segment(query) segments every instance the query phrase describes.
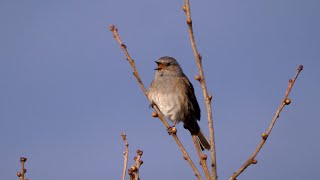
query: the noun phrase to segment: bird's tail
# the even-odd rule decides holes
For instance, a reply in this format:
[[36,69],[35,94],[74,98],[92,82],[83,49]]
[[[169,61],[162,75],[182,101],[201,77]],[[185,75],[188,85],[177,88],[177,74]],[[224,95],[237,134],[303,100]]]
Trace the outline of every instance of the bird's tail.
[[210,150],[211,148],[210,144],[205,136],[202,132],[200,128],[199,134],[198,132],[197,137],[197,138],[201,148],[203,150],[205,149]]

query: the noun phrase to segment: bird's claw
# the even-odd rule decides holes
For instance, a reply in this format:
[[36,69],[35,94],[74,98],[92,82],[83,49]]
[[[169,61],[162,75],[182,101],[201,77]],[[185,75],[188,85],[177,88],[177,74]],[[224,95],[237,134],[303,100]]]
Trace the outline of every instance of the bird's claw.
[[151,104],[150,103],[149,108],[153,108],[155,105],[154,101],[153,103],[152,101]]

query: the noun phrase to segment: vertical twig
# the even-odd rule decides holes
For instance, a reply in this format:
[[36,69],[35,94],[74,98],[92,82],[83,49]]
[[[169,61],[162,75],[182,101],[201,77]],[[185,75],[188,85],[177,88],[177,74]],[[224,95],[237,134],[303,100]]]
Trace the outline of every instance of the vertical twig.
[[202,154],[199,144],[199,143],[196,137],[194,136],[192,136],[192,139],[196,148],[197,154],[200,160],[200,164],[202,167],[205,174],[207,180],[211,179],[211,177],[208,169],[206,159],[207,161],[207,156],[206,154]]
[[139,171],[140,167],[143,163],[142,159],[141,161],[141,157],[143,153],[143,151],[141,150],[137,150],[137,156],[135,158],[137,170],[135,173],[136,174],[135,179],[135,180],[139,180]]
[[141,179],[139,177],[139,170],[141,166],[143,163],[142,159],[141,161],[141,156],[143,155],[143,151],[141,150],[137,150],[137,156],[134,157],[135,162],[134,166],[133,164],[129,170],[128,168],[128,173],[130,176],[130,180],[137,180]]
[[211,150],[210,148],[211,162],[212,172],[211,179],[216,180],[217,178],[217,173],[216,156],[215,143],[214,128],[213,124],[212,113],[211,104],[212,96],[208,94],[205,78],[205,77],[202,66],[202,57],[197,50],[194,35],[191,16],[189,0],[184,0],[185,2],[183,8],[186,14],[187,18],[187,22],[190,40],[191,44],[195,57],[199,72],[200,75],[196,76],[196,79],[200,82],[203,93],[204,98],[205,100],[207,113],[210,138]]
[[126,135],[125,133],[121,133],[121,136],[125,144],[125,151],[123,152],[124,156],[124,163],[123,167],[122,180],[125,180],[127,166],[128,160],[128,149],[129,145],[127,140]]
[[25,168],[25,163],[27,160],[27,158],[25,157],[20,157],[20,162],[22,167],[21,168],[21,172],[18,172],[17,175],[20,179],[21,180],[27,180],[25,178],[25,174],[27,171]]
[[[163,116],[157,106],[153,106],[156,112],[155,112],[151,115],[154,117],[158,117],[169,131],[169,134],[173,137],[181,151],[185,159],[189,164],[194,172],[196,177],[201,180],[202,178],[199,172],[188,154],[181,142],[176,134],[176,129],[174,128],[175,129],[175,133],[171,133],[172,129]],[[130,64],[132,69],[133,69],[133,73],[141,88],[146,97],[148,97],[148,93],[144,85],[143,84],[141,79],[136,68],[135,64],[128,51],[125,45],[121,40],[118,33],[118,29],[113,25],[110,26],[110,32],[111,30],[113,34],[115,39],[117,40],[126,56]],[[149,102],[150,104],[152,103],[150,102]]]
[[229,179],[230,180],[235,180],[246,168],[252,164],[256,164],[257,162],[257,160],[255,158],[262,148],[271,132],[272,129],[282,110],[285,106],[285,105],[289,105],[291,102],[290,98],[289,100],[288,97],[290,92],[299,74],[303,69],[303,67],[304,66],[300,65],[293,79],[290,79],[289,82],[288,87],[286,91],[283,99],[271,122],[267,131],[263,133],[262,132],[262,137],[261,141],[253,153],[249,158],[238,170],[238,171],[233,174]]

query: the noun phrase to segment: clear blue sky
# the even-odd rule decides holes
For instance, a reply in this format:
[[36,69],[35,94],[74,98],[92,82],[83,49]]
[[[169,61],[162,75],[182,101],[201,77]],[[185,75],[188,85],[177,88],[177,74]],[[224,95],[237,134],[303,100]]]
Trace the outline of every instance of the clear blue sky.
[[[124,146],[120,136],[121,131],[127,133],[130,146],[130,166],[135,152],[139,148],[144,151],[141,178],[157,180],[164,179],[194,179],[193,174],[174,141],[167,133],[160,121],[151,117],[152,110],[134,78],[123,53],[107,27],[111,24],[117,25],[121,36],[135,61],[144,83],[148,87],[153,78],[155,65],[154,61],[162,56],[167,55],[177,58],[187,75],[195,86],[196,94],[202,110],[201,128],[208,134],[204,103],[200,86],[193,78],[197,71],[187,31],[185,16],[182,10],[183,0],[178,1],[166,0],[161,1],[77,0],[51,1],[41,0],[0,0],[0,173],[1,179],[13,180],[20,169],[19,156],[25,156],[29,158],[26,165],[28,178],[32,180],[56,180],[121,179]],[[290,96],[292,104],[284,109],[265,146],[257,158],[258,164],[250,167],[237,179],[256,180],[284,179],[297,180],[318,178],[320,155],[319,133],[320,51],[320,0],[266,0],[262,1],[248,0],[206,0],[191,2],[192,14],[198,48],[203,57],[203,62],[209,90],[213,95],[213,111],[216,133],[218,171],[219,179],[226,179],[244,163],[260,141],[260,134],[267,129],[269,123],[280,103],[290,78],[295,74],[298,65],[303,64],[305,68],[295,85]],[[179,135],[198,166],[198,162],[189,134],[179,125]]]

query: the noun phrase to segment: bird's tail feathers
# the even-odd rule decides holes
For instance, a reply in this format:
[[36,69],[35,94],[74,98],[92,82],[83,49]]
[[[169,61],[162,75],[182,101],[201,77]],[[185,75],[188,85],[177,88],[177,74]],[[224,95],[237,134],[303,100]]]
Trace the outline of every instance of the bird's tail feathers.
[[201,128],[199,132],[197,135],[198,141],[202,150],[206,149],[209,150],[211,149],[210,143],[209,142],[201,130]]

